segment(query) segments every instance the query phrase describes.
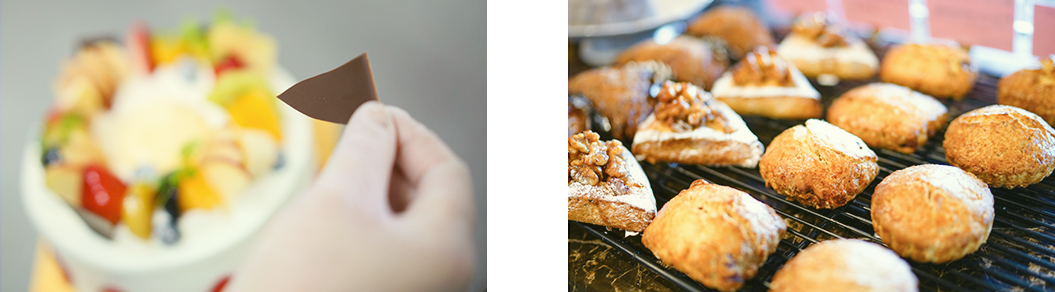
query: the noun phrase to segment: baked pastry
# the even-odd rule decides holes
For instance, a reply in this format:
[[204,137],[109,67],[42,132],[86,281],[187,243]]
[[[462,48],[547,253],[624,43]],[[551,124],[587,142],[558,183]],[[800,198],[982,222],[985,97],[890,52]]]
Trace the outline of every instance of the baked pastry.
[[669,79],[671,74],[668,65],[652,61],[629,63],[621,67],[607,67],[592,69],[581,73],[569,79],[568,87],[569,95],[581,95],[590,100],[596,111],[607,119],[613,138],[625,141],[632,141],[640,123],[652,112],[654,101],[649,95],[651,85]]
[[997,99],[998,104],[1008,105],[1018,107],[1034,113],[1040,116],[1050,125],[1055,125],[1055,62],[1055,54],[1042,61],[1040,69],[1018,71],[1001,79],[998,84]]
[[992,187],[1003,187],[1007,188],[1022,187],[1039,182],[1052,173],[1055,168],[1055,130],[1036,114],[1015,107],[1002,105],[992,105],[971,111],[960,116],[951,122],[945,134],[944,146],[946,159],[949,163],[975,175]]
[[765,47],[761,46],[748,55],[715,83],[712,93],[716,98],[727,104],[740,115],[755,115],[776,118],[798,119],[819,118],[822,112],[820,95],[812,86],[803,74],[793,65]]
[[652,163],[659,161],[722,166],[731,165],[743,167],[755,167],[759,160],[763,151],[763,145],[736,113],[722,102],[712,98],[708,93],[689,83],[676,83],[667,81],[657,95],[658,102],[655,112],[642,122],[633,142],[632,150],[639,160],[646,160]]
[[807,77],[815,78],[823,74],[832,75],[840,79],[851,80],[867,79],[874,76],[879,66],[878,59],[868,46],[860,39],[846,32],[842,26],[834,23],[823,13],[817,13],[801,16],[793,26],[791,32],[780,44],[778,48],[778,54],[789,60]]
[[769,287],[771,292],[782,292],[867,291],[913,292],[918,290],[918,280],[907,263],[893,252],[877,244],[858,239],[836,239],[819,242],[811,245],[789,260],[773,277]]
[[871,217],[875,232],[889,247],[902,256],[918,262],[942,263],[959,259],[977,250],[988,238],[994,218],[994,201],[992,193],[985,183],[974,175],[952,166],[930,164],[913,166],[893,172],[877,186],[871,200]]
[[728,44],[728,50],[731,57],[738,60],[757,46],[775,47],[775,43],[765,24],[760,21],[749,8],[730,6],[720,6],[710,10],[691,22],[687,27],[686,34],[696,36],[714,36],[720,38]]
[[569,96],[568,103],[568,136],[570,137],[575,134],[589,130],[591,127],[591,123],[589,119],[589,101],[581,96]]
[[599,141],[599,135],[591,131],[586,131],[569,137],[568,159],[569,163],[569,174],[568,219],[641,233],[656,215],[656,202],[647,178],[640,166],[630,153],[619,140]]
[[972,64],[970,55],[962,49],[940,44],[904,44],[890,49],[884,57],[880,71],[880,79],[885,82],[901,85],[938,98],[946,98],[950,97],[956,100],[962,99],[971,89],[978,75],[976,66]]
[[615,59],[615,65],[620,66],[632,61],[638,62],[651,60],[668,64],[676,81],[689,82],[709,90],[717,78],[728,68],[729,64],[724,48],[703,40],[689,36],[681,35],[664,44],[658,44],[651,38],[642,41],[621,52]]
[[774,138],[759,163],[760,173],[767,186],[790,199],[811,207],[827,209],[843,206],[865,189],[878,173],[877,155],[855,136],[822,120],[810,119],[803,125],[797,125],[786,130]]
[[723,291],[731,291],[740,288],[746,280],[752,278],[768,256],[774,252],[786,228],[786,223],[767,205],[757,200],[746,193],[730,187],[707,183],[702,180],[697,180],[665,204],[651,225],[646,228],[641,240],[642,244],[665,264],[673,267],[706,286]]
[[945,125],[947,118],[947,110],[945,106],[932,97],[925,95],[902,86],[886,83],[873,83],[852,89],[833,101],[827,112],[827,121],[862,139],[869,147],[888,149],[907,154],[912,153],[920,146],[926,144],[927,140]]

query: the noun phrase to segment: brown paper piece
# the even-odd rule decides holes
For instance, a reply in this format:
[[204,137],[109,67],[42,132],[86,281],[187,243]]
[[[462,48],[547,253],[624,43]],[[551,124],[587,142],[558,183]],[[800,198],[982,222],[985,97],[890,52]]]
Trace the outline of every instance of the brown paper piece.
[[317,119],[342,124],[346,124],[355,110],[362,104],[368,101],[378,100],[369,62],[366,52],[341,66],[328,72],[317,75],[299,82],[280,94],[278,98],[307,116]]

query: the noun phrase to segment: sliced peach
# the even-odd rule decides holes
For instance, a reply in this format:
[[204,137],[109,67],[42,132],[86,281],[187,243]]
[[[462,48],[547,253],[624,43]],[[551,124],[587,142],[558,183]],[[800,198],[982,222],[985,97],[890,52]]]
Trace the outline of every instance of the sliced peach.
[[232,103],[226,107],[235,123],[245,128],[249,128],[265,130],[271,134],[275,140],[282,141],[282,134],[278,116],[275,108],[270,100],[276,98],[268,94],[266,90],[261,88],[253,88],[246,91]]
[[145,240],[150,238],[152,229],[151,220],[154,212],[154,200],[155,190],[146,183],[136,183],[127,189],[122,206],[121,220],[130,230],[135,235]]
[[200,168],[192,174],[179,182],[178,204],[182,212],[192,209],[198,208],[203,209],[211,209],[220,205],[223,203],[221,195],[214,189],[209,184]]

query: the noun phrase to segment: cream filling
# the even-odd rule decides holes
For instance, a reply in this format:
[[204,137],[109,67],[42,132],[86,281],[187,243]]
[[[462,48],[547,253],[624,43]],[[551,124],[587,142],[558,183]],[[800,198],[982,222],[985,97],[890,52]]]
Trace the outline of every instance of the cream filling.
[[812,98],[820,101],[820,96],[819,92],[815,90],[804,75],[796,68],[787,62],[789,72],[792,76],[794,87],[771,86],[756,86],[752,85],[744,86],[739,86],[734,83],[733,78],[732,70],[727,72],[715,82],[712,88],[712,93],[715,97],[726,98],[748,98],[771,97],[782,96]]
[[[755,146],[751,147],[751,157],[761,157],[763,148],[757,137],[750,130],[740,116],[724,103],[720,101],[714,100],[711,108],[717,111],[725,117],[727,124],[734,131],[731,133],[723,133],[705,126],[701,126],[691,131],[685,132],[657,131],[653,124],[657,123],[654,112],[645,121],[640,124],[638,131],[635,135],[633,145],[650,142],[660,142],[686,139],[720,141],[732,141]],[[753,165],[757,163],[757,161],[746,161],[740,165]],[[639,154],[636,159],[641,160],[646,158]]]
[[817,43],[813,40],[793,34],[791,34],[780,43],[777,50],[778,54],[795,62],[801,61],[814,62],[819,62],[823,60],[832,59],[839,63],[855,63],[867,66],[871,68],[878,68],[879,61],[875,54],[868,48],[863,41],[855,38],[852,39],[848,38],[849,45],[846,47],[834,47],[826,48]]

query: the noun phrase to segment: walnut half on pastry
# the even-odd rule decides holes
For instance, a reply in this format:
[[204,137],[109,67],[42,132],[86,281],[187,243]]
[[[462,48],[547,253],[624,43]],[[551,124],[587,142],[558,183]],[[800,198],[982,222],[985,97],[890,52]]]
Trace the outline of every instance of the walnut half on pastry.
[[755,115],[773,118],[796,119],[819,118],[822,112],[821,97],[806,78],[795,66],[767,48],[760,46],[750,53],[738,64],[718,80],[713,88],[712,93],[717,99],[729,105],[733,110],[742,115]]
[[708,93],[689,83],[676,83],[668,81],[664,84],[657,97],[658,102],[655,112],[642,123],[635,137],[632,149],[638,159],[654,163],[658,161],[703,165],[753,167],[758,163],[763,151],[762,145],[740,117],[730,108],[722,102],[712,98]]
[[806,14],[799,18],[793,26],[792,31],[780,44],[778,48],[779,54],[792,62],[807,77],[815,78],[823,74],[830,74],[840,79],[855,80],[867,79],[874,76],[879,67],[879,60],[867,45],[860,39],[846,32],[842,26],[832,22],[822,13]]
[[568,159],[569,171],[568,220],[577,221],[630,231],[641,232],[652,221],[656,212],[656,202],[647,178],[640,166],[630,153],[619,140],[601,141],[597,132],[587,131],[569,137]]

